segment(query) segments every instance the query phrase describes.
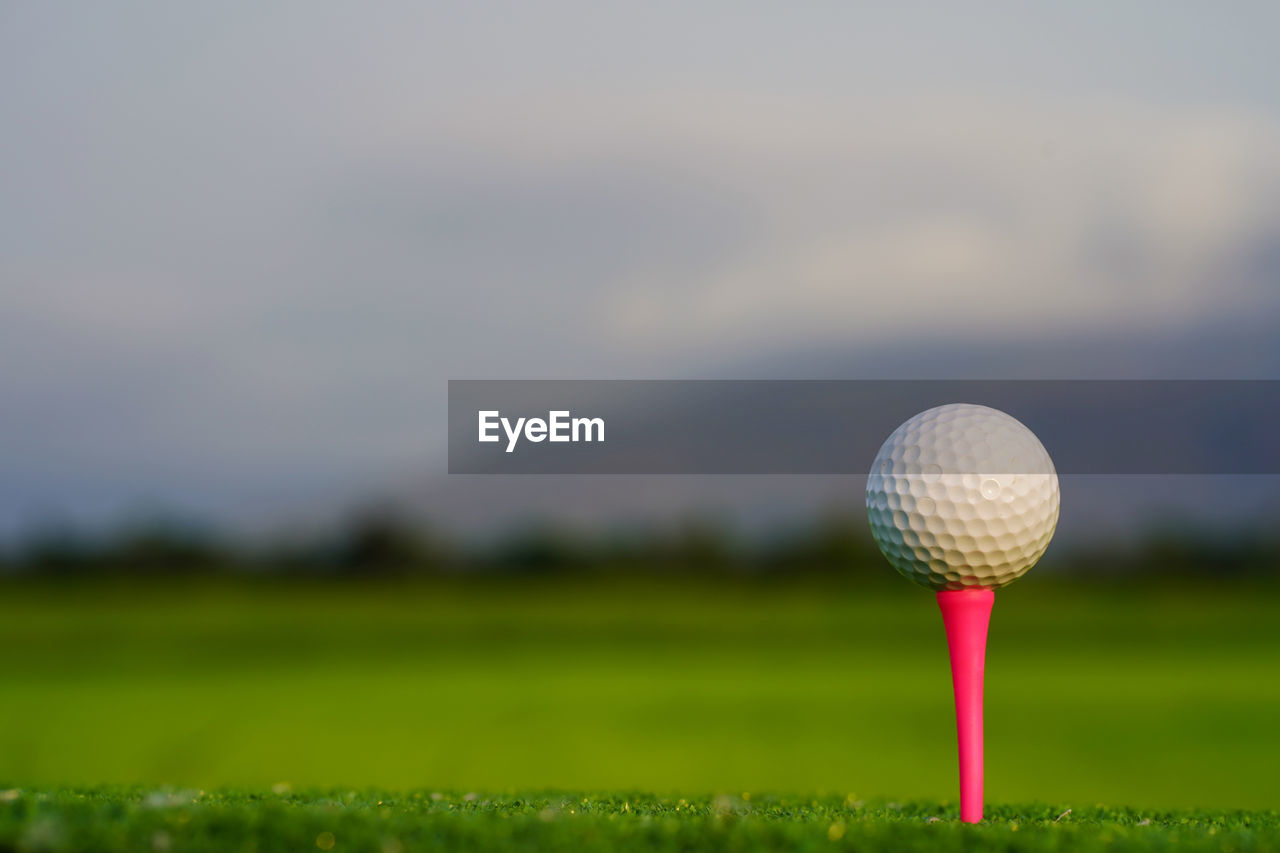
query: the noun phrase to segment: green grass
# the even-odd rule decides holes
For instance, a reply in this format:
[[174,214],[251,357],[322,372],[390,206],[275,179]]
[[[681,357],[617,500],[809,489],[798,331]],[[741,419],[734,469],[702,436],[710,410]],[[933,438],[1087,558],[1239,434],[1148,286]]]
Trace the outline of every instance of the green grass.
[[[455,584],[162,583],[0,584],[0,788],[146,784],[210,790],[227,786],[388,789],[654,791],[667,794],[797,791],[936,802],[955,808],[955,744],[945,646],[933,596],[902,581],[865,588],[851,582],[721,583],[672,577],[652,581]],[[1273,585],[1084,589],[1034,575],[999,593],[992,624],[987,679],[987,802],[1053,802],[1084,816],[1098,802],[1142,808],[1277,808],[1280,797],[1280,597]]]
[[127,851],[274,850],[404,853],[415,850],[502,851],[810,850],[815,851],[1004,851],[1181,850],[1259,851],[1280,849],[1280,812],[1167,811],[1049,806],[997,806],[980,826],[958,824],[954,808],[928,802],[866,802],[846,797],[783,797],[743,794],[710,798],[661,798],[640,794],[552,793],[397,793],[375,790],[294,793],[260,791],[93,788],[0,791],[0,845],[6,849]]

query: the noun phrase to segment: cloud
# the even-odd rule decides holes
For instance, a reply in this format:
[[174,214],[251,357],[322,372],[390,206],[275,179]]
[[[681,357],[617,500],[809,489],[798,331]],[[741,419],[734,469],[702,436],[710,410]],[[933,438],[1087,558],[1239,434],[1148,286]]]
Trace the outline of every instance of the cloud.
[[652,349],[697,353],[817,340],[889,341],[905,335],[987,336],[1018,329],[1055,334],[1109,329],[1164,330],[1258,310],[1258,283],[1224,278],[1235,259],[1275,243],[1280,183],[1280,126],[1266,117],[1182,108],[1153,111],[1105,101],[1038,110],[1007,104],[962,105],[951,102],[880,105],[749,105],[729,99],[715,111],[666,107],[657,118],[637,122],[649,135],[625,127],[579,127],[569,151],[523,137],[524,159],[541,150],[557,162],[569,157],[672,160],[743,208],[742,217],[757,226],[750,242],[682,267],[653,254],[603,286],[611,293],[599,319],[608,339],[623,341],[639,358]]
[[[915,22],[869,11],[822,27],[800,16],[732,13],[740,38],[710,42],[715,15],[687,21],[684,8],[589,19],[591,37],[570,34],[583,10],[530,11],[518,25],[412,7],[356,17],[334,6],[299,15],[242,10],[163,13],[141,28],[116,10],[70,21],[34,6],[11,15],[1,37],[0,107],[22,117],[8,141],[0,204],[0,414],[7,476],[0,517],[37,502],[197,499],[225,510],[356,490],[399,472],[442,468],[444,383],[450,377],[688,377],[806,346],[877,345],[944,339],[966,346],[1004,337],[1176,329],[1274,309],[1280,151],[1275,105],[1255,95],[1245,66],[1192,62],[1139,27],[1112,26],[1100,68],[1114,70],[1133,44],[1168,78],[1049,90],[992,83],[1011,76],[985,59],[1008,47],[1039,83],[1079,67],[1078,57],[1061,46],[1042,63],[1006,32],[982,42],[929,36],[948,57],[968,57],[961,73],[912,52]],[[1190,74],[1240,98],[1165,97]],[[1240,34],[1242,57],[1271,27]]]

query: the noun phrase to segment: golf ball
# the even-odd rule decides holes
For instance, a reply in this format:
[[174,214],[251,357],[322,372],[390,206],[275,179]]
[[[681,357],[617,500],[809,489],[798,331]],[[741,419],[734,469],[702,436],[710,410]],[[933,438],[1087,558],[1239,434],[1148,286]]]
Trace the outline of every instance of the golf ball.
[[1037,437],[1018,420],[996,409],[972,404],[947,404],[919,413],[898,427],[882,445],[869,473],[866,500],[871,532],[886,559],[905,577],[931,589],[999,588],[1020,577],[1041,558],[1054,532],[1059,514],[1059,486],[1053,463]]

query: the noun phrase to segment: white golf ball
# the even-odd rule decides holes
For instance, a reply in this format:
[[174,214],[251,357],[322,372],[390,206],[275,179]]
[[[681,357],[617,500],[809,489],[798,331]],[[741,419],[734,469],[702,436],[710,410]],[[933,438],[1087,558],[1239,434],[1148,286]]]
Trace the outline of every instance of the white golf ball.
[[948,404],[919,413],[898,427],[881,446],[868,477],[866,500],[871,532],[886,559],[908,579],[932,589],[999,588],[1017,579],[1041,558],[1054,532],[1059,514],[1059,486],[1053,463],[1037,437],[1018,420],[996,409],[972,404]]

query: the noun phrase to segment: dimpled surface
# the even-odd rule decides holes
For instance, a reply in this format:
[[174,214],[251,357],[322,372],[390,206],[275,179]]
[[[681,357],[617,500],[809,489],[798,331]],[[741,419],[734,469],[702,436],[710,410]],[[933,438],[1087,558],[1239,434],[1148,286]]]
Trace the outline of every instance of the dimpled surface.
[[1042,556],[1053,534],[1059,514],[1059,488],[1056,473],[1047,451],[1033,433],[1015,418],[992,408],[969,404],[948,404],[919,413],[898,427],[883,444],[868,476],[866,499],[871,532],[886,559],[908,579],[932,589],[999,588],[1022,576]]

